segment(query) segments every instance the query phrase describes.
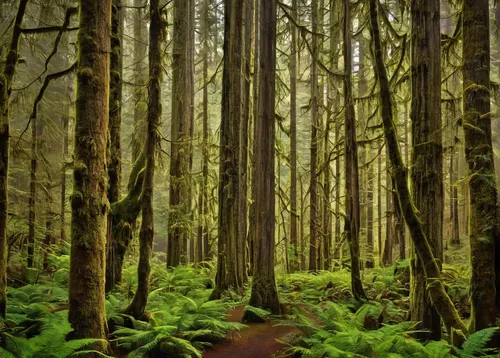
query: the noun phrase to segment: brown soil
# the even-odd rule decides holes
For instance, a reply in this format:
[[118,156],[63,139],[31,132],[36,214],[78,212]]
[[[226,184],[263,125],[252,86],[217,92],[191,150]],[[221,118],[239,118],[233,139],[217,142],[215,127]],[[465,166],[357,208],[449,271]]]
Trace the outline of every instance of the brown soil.
[[[279,357],[292,357],[286,354],[287,346],[276,341],[277,339],[286,341],[288,337],[301,334],[300,329],[290,326],[277,326],[280,320],[274,320],[264,323],[254,323],[248,324],[248,327],[238,332],[232,333],[225,342],[214,346],[211,350],[204,352],[203,357],[206,358],[256,358]],[[231,322],[241,322],[244,311],[244,306],[239,306],[231,311],[227,321]]]

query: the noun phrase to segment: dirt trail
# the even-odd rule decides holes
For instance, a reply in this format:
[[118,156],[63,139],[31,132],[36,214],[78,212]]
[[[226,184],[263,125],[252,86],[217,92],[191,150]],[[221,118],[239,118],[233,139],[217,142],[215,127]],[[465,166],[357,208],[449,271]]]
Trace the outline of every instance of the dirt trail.
[[[256,358],[279,357],[285,357],[284,352],[288,346],[276,342],[276,339],[281,339],[290,334],[301,334],[300,330],[294,327],[288,326],[274,326],[280,322],[277,320],[264,323],[258,323],[248,324],[249,327],[238,332],[234,332],[224,343],[215,345],[211,350],[205,351],[202,358]],[[234,322],[241,322],[244,311],[244,306],[239,306],[231,311],[227,321]]]

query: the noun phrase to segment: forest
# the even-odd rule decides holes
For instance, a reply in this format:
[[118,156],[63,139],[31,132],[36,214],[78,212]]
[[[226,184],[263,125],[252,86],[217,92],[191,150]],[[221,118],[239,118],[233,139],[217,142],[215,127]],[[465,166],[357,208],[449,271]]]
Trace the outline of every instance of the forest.
[[0,0],[0,358],[127,357],[265,358],[270,357],[393,358],[500,357],[500,167],[500,1],[476,0]]

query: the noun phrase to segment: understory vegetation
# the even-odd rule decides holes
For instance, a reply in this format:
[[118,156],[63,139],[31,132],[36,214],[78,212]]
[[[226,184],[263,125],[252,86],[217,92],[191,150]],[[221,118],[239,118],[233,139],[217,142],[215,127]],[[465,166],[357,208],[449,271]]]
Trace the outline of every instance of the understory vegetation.
[[[319,357],[451,357],[498,356],[497,352],[487,348],[489,340],[499,328],[490,328],[472,334],[461,347],[452,347],[446,340],[426,342],[416,340],[411,336],[417,331],[416,323],[408,320],[410,274],[408,259],[388,267],[364,270],[363,281],[368,300],[360,303],[353,298],[350,288],[350,273],[348,269],[312,273],[302,272],[277,276],[277,286],[284,310],[283,316],[274,317],[268,311],[249,306],[245,307],[264,320],[273,320],[275,324],[295,327],[300,330],[279,340],[285,345],[280,354],[284,356]],[[151,288],[146,313],[147,322],[136,319],[125,313],[137,286],[137,262],[126,261],[123,272],[123,283],[106,297],[106,309],[111,348],[108,354],[94,352],[100,357],[202,357],[203,351],[213,349],[249,326],[242,323],[227,321],[228,315],[235,307],[248,304],[250,289],[244,297],[230,289],[221,300],[209,301],[215,278],[215,268],[212,262],[169,269],[165,267],[162,256],[158,256],[152,261],[151,276]],[[66,337],[71,328],[67,318],[68,308],[69,255],[52,256],[48,258],[49,266],[45,271],[32,270],[22,271],[20,277],[11,276],[11,285],[8,290],[9,305],[6,318],[0,324],[0,357],[40,358],[71,357],[93,352],[92,347],[100,340],[88,339],[67,341]],[[468,283],[471,269],[464,265],[444,265],[443,272],[447,290],[463,318],[469,317]]]

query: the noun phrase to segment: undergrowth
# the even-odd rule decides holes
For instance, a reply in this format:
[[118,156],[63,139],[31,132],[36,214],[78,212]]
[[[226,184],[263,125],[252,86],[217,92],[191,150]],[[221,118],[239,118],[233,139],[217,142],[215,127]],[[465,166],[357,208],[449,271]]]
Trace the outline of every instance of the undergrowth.
[[[445,341],[427,343],[412,339],[416,324],[407,321],[409,285],[409,260],[388,267],[363,271],[363,279],[368,301],[360,303],[353,299],[350,288],[350,273],[347,269],[314,273],[302,272],[278,275],[277,283],[281,302],[292,311],[281,324],[298,327],[303,334],[288,343],[288,353],[305,357],[467,357],[492,355],[485,346],[497,328],[489,329],[473,334],[460,349],[450,347]],[[213,263],[206,263],[200,267],[186,266],[168,270],[157,256],[152,262],[150,290],[147,308],[147,321],[139,321],[124,313],[132,298],[137,285],[137,266],[133,261],[124,264],[122,284],[106,297],[106,311],[110,335],[109,341],[116,357],[201,357],[204,350],[223,341],[229,332],[246,328],[244,324],[227,322],[228,312],[237,305],[248,302],[249,288],[242,297],[240,292],[227,292],[224,300],[208,301],[214,285],[215,268]],[[49,358],[78,356],[90,352],[97,340],[65,341],[71,329],[67,319],[67,289],[69,273],[69,255],[49,257],[49,270],[41,271],[31,269],[23,271],[23,277],[14,281],[8,290],[8,306],[7,319],[0,321],[0,357]],[[444,265],[443,274],[447,290],[464,318],[469,315],[468,284],[471,270],[465,266]],[[265,320],[276,320],[267,311],[247,306],[245,310],[250,310]]]

